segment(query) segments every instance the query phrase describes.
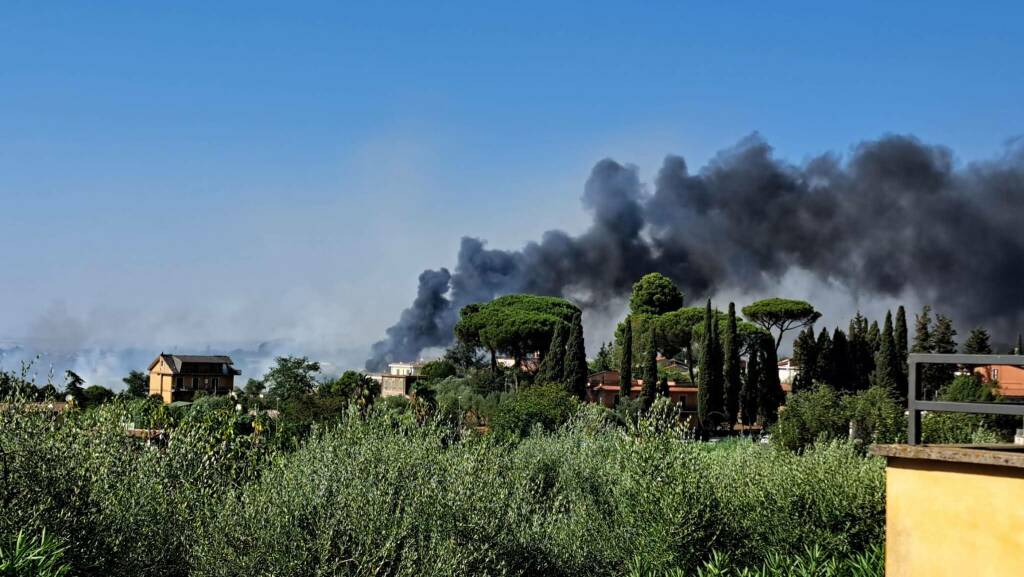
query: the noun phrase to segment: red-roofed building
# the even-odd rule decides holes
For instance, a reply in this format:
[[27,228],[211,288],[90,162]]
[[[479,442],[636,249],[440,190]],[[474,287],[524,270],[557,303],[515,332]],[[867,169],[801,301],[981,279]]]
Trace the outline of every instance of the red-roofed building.
[[[614,370],[608,370],[593,374],[588,377],[587,401],[599,403],[608,408],[613,408],[620,393],[621,378],[619,372]],[[697,387],[679,384],[673,381],[669,381],[669,397],[673,402],[682,403],[683,411],[695,411],[697,407]],[[639,396],[643,388],[643,379],[634,379],[630,392],[632,398]]]
[[1024,399],[1024,367],[1009,365],[988,365],[975,368],[975,373],[979,374],[984,382],[988,383],[994,381],[999,383],[995,390],[997,395],[1010,398]]

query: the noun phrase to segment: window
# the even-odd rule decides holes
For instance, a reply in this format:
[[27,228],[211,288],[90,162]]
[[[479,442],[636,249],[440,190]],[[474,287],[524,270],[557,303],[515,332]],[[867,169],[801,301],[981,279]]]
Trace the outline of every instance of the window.
[[197,377],[193,377],[192,380],[192,387],[194,388],[198,388],[199,386],[199,378]]
[[176,388],[180,389],[184,387],[184,381],[183,377],[178,376],[180,377],[176,377],[175,382],[175,384]]

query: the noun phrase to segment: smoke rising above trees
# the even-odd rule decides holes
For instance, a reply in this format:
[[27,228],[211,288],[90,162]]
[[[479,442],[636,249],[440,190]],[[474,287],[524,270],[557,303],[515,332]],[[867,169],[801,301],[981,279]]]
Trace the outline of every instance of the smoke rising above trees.
[[366,368],[378,369],[389,361],[415,359],[424,348],[449,345],[460,308],[512,292],[568,297],[585,309],[597,309],[629,294],[632,284],[649,272],[662,272],[694,300],[726,290],[756,293],[776,284],[790,269],[800,269],[861,296],[884,298],[910,294],[953,314],[959,322],[989,325],[997,335],[1013,338],[1024,313],[1013,274],[1024,266],[1024,236],[1017,234],[1024,211],[1024,148],[1011,148],[1000,158],[957,167],[951,149],[922,143],[912,136],[888,136],[856,145],[846,158],[827,153],[797,165],[776,158],[767,142],[755,134],[719,154],[701,169],[693,172],[681,156],[667,156],[650,189],[643,184],[636,168],[607,158],[596,163],[585,185],[582,202],[593,218],[588,230],[576,237],[555,229],[519,250],[489,249],[481,239],[463,238],[453,272],[444,268],[422,272],[416,299],[374,347]]

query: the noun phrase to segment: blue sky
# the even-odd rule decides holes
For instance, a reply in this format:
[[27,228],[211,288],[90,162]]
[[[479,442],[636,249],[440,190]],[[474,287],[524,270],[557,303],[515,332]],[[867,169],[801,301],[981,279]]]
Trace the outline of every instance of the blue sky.
[[469,233],[510,249],[552,227],[578,231],[587,223],[578,201],[589,168],[603,156],[637,164],[648,180],[665,153],[683,154],[693,167],[756,130],[794,163],[824,151],[846,152],[856,142],[896,131],[951,146],[962,162],[998,155],[1007,141],[1024,133],[1024,85],[1020,3],[768,3],[762,2],[498,3],[61,3],[7,2],[0,10],[0,264],[5,280],[0,306],[0,340],[58,339],[62,346],[194,347],[285,338],[313,350],[352,350],[355,358],[392,323],[413,294],[420,269],[452,264],[459,237]]

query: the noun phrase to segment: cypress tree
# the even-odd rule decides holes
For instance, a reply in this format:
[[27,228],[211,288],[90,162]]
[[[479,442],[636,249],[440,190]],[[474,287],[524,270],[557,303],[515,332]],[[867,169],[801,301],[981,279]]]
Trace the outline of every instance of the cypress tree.
[[869,386],[870,375],[874,368],[873,353],[867,336],[868,328],[867,319],[858,312],[850,322],[849,333],[850,366],[852,374],[850,379],[851,385],[855,391],[864,390]]
[[655,330],[653,323],[652,323],[649,330],[649,335],[647,350],[645,356],[643,370],[642,374],[643,382],[642,394],[643,410],[646,411],[650,408],[654,401],[657,393],[657,356],[656,352],[657,348]]
[[898,397],[906,395],[898,389],[900,369],[893,336],[893,326],[891,312],[887,312],[880,340],[880,345],[876,354],[875,369],[872,380],[872,385],[884,387]]
[[906,387],[908,366],[907,362],[908,346],[908,333],[906,315],[904,306],[900,305],[897,310],[894,329],[894,338],[896,354],[900,364],[900,375],[899,384],[904,391]]
[[[932,353],[949,354],[957,352],[957,344],[954,338],[957,334],[949,317],[941,314],[936,315],[934,329],[931,335]],[[944,386],[948,384],[955,378],[956,365],[942,364],[926,366],[924,382],[922,383],[929,394],[934,395]]]
[[798,371],[793,380],[792,387],[793,392],[809,390],[816,379],[817,363],[817,345],[814,335],[813,326],[808,326],[802,331],[794,342],[793,349],[793,361],[796,365]]
[[881,341],[881,334],[877,320],[873,320],[867,334],[867,340],[870,346],[871,353],[874,357],[880,347]]
[[784,394],[779,379],[777,367],[778,362],[776,350],[771,338],[764,338],[761,350],[759,400],[759,411],[764,427],[770,426],[777,420],[779,406],[784,402]]
[[720,356],[716,351],[719,347],[717,330],[716,315],[712,314],[710,298],[706,306],[705,315],[697,377],[698,399],[698,418],[700,427],[705,434],[716,428],[721,419],[722,403],[722,391],[721,387],[722,375]]
[[724,362],[723,366],[724,388],[724,410],[730,427],[736,424],[739,417],[738,413],[740,402],[740,391],[742,386],[740,360],[740,347],[734,303],[729,303],[727,326],[724,339]]
[[911,352],[920,353],[929,353],[934,351],[930,329],[931,323],[930,312],[932,308],[928,305],[924,305],[921,314],[916,315],[914,340],[911,348]]
[[837,327],[834,331],[831,341],[832,344],[831,349],[832,380],[830,383],[835,389],[848,393],[854,391],[853,377],[854,377],[851,359],[851,354],[846,334]]
[[832,348],[832,341],[827,328],[822,327],[816,342],[816,365],[815,376],[818,381],[831,385],[834,379],[834,370]]
[[576,313],[571,324],[566,350],[563,377],[566,388],[570,393],[581,399],[585,399],[588,373],[582,324],[581,315]]
[[1020,355],[1024,354],[1024,338],[1022,338],[1022,335],[1019,331],[1017,338],[1016,345],[1014,349],[1014,355]]
[[563,380],[563,373],[565,361],[566,349],[566,342],[568,327],[565,323],[559,323],[555,330],[548,350],[541,364],[536,380],[539,383],[561,383]]
[[632,383],[632,323],[630,317],[626,317],[623,335],[622,353],[619,366],[620,380],[620,399],[630,399]]
[[755,344],[749,354],[747,361],[746,374],[741,392],[741,409],[742,421],[745,426],[750,426],[756,423],[759,412],[759,403],[761,379],[760,371],[760,346]]

